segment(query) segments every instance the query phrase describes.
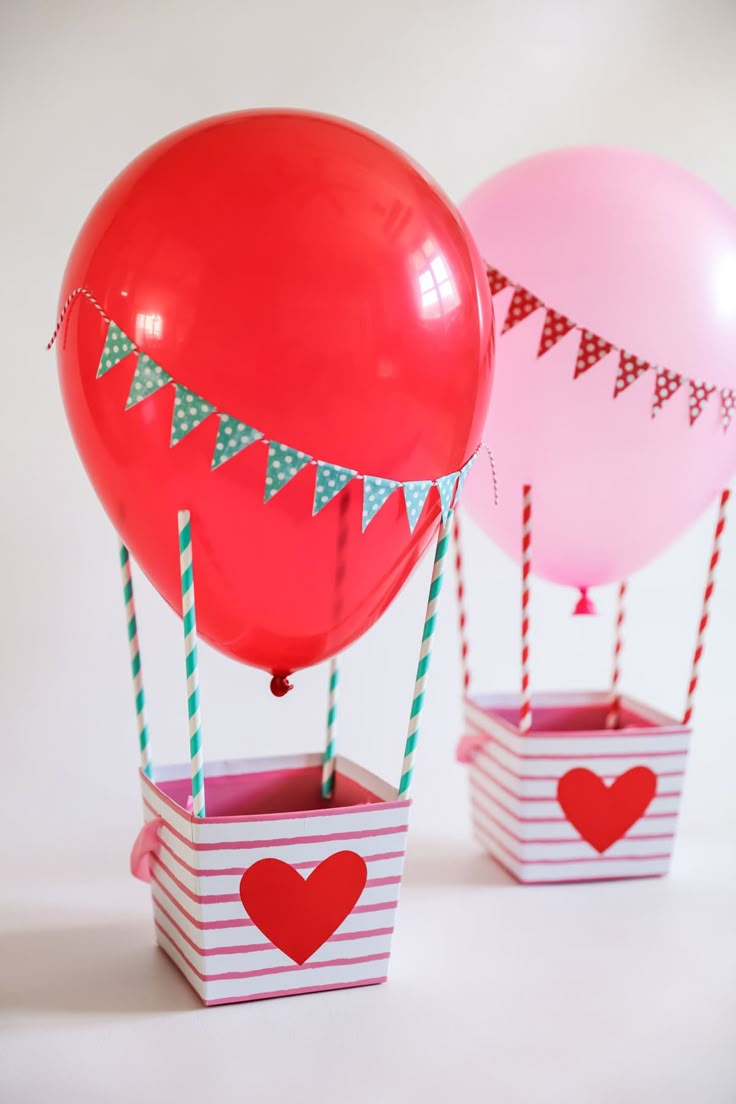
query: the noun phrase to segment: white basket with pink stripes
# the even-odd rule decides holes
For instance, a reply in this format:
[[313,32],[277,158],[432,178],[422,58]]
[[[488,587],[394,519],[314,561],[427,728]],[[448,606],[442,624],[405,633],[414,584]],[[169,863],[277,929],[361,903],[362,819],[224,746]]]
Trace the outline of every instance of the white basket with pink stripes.
[[[139,738],[145,822],[131,851],[131,873],[151,884],[157,942],[207,1005],[276,997],[380,983],[386,979],[403,865],[410,804],[409,798],[449,535],[446,522],[439,529],[400,778],[396,789],[336,753],[338,664],[335,657],[330,666],[325,750],[317,754],[206,763],[203,755],[190,512],[178,512],[189,726],[190,762],[177,767],[155,767],[151,756],[129,551],[121,544],[120,557]],[[272,679],[282,693],[290,686],[282,675]]]
[[674,842],[691,728],[623,695],[619,700],[618,727],[606,727],[611,707],[610,692],[540,694],[535,696],[532,728],[523,733],[519,726],[520,696],[467,695],[464,702],[466,733],[458,748],[458,758],[468,764],[472,820],[476,838],[498,862],[522,883],[553,883],[664,875],[668,870]]
[[410,801],[397,799],[397,790],[343,757],[337,756],[334,795],[328,801],[321,797],[322,754],[210,763],[205,768],[207,815],[203,818],[192,815],[190,766],[156,768],[154,781],[141,772],[146,825],[134,850],[136,873],[150,877],[157,941],[207,1005],[379,983],[386,979],[404,858]]
[[[681,722],[620,693],[627,584],[623,579],[618,588],[610,689],[603,692],[535,694],[532,700],[530,669],[530,600],[532,529],[532,488],[523,486],[521,544],[520,694],[509,696],[472,694],[460,526],[455,518],[454,533],[465,730],[457,749],[457,759],[469,766],[472,821],[476,837],[492,856],[522,883],[553,883],[654,876],[666,874],[671,858],[691,730],[692,717],[730,492],[726,489],[721,493],[684,711]],[[594,614],[595,610],[584,587],[574,614]]]

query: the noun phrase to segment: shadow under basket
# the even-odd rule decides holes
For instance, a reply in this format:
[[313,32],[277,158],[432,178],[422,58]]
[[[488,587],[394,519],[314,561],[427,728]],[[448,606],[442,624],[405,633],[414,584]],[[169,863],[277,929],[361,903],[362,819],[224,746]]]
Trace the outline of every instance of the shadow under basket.
[[492,856],[521,883],[553,883],[655,876],[667,873],[673,848],[691,728],[637,701],[621,696],[616,727],[605,727],[611,701],[609,693],[557,693],[535,696],[532,729],[523,735],[518,728],[519,696],[472,695],[465,698],[464,712],[467,736],[461,741],[457,756],[469,766],[470,802],[475,837]]
[[157,941],[207,1005],[374,984],[385,981],[403,866],[410,801],[397,799],[397,790],[348,760],[337,756],[334,797],[321,798],[321,754],[212,763],[205,766],[208,816],[194,817],[186,806],[191,789],[190,765],[156,768],[154,782],[141,773],[145,817],[154,842],[147,853]]

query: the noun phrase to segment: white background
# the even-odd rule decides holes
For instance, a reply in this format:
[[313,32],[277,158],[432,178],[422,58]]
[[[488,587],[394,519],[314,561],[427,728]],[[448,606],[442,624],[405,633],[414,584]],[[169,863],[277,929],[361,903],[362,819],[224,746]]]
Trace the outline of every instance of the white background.
[[[205,1010],[154,945],[147,890],[127,875],[128,850],[140,824],[134,723],[114,537],[77,460],[63,414],[52,356],[44,353],[65,260],[83,218],[108,181],[141,149],[183,123],[220,111],[263,105],[301,106],[343,115],[374,128],[410,151],[458,201],[487,174],[524,155],[561,144],[606,142],[645,148],[681,162],[736,202],[736,6],[731,2],[445,0],[330,2],[4,0],[0,5],[0,266],[2,570],[2,880],[0,992],[4,1009],[1,1099],[9,1103],[45,1101],[285,1101],[495,1100],[501,1104],[726,1103],[736,1101],[736,900],[734,629],[736,533],[727,533],[698,706],[696,733],[674,866],[669,879],[554,888],[516,888],[469,839],[464,773],[452,760],[461,725],[453,585],[448,586],[418,763],[411,846],[388,986]],[[682,708],[714,517],[713,511],[659,562],[632,582],[624,688],[669,711]],[[382,622],[346,658],[342,748],[391,779],[398,776],[429,567],[426,562]],[[288,700],[271,699],[262,673],[234,667],[205,649],[202,676],[206,750],[210,757],[320,748],[325,694],[325,670],[303,673]],[[570,619],[573,594],[538,584],[534,594],[534,684],[539,688],[604,686],[608,678],[613,594],[600,593],[598,619]],[[516,686],[518,582],[515,569],[466,523],[473,668],[478,689],[501,690]],[[187,747],[180,626],[147,588],[138,588],[155,757],[179,761]]]

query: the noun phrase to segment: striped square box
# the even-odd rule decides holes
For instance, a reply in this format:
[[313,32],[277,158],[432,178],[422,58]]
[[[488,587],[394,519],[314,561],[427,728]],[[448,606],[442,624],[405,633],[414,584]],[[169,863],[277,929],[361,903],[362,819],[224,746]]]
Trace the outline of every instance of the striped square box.
[[[206,765],[207,817],[193,817],[186,807],[191,788],[190,766],[157,768],[154,782],[141,773],[145,820],[158,820],[158,842],[149,858],[156,938],[160,946],[181,971],[206,1005],[219,1004],[380,983],[386,979],[404,859],[410,801],[397,799],[397,790],[348,760],[337,756],[335,794],[328,802],[320,797],[322,755],[297,756],[213,763]],[[263,858],[279,859],[292,866],[305,878],[326,859],[346,849],[364,858],[368,876],[356,905],[330,938],[301,966],[267,939],[247,913],[238,892],[244,871]]]
[[532,730],[522,735],[518,729],[519,696],[468,696],[463,706],[467,734],[458,749],[458,757],[468,764],[472,823],[477,841],[521,883],[555,883],[662,875],[667,872],[673,847],[689,742],[690,728],[630,698],[621,697],[618,728],[605,728],[611,693],[535,695]]

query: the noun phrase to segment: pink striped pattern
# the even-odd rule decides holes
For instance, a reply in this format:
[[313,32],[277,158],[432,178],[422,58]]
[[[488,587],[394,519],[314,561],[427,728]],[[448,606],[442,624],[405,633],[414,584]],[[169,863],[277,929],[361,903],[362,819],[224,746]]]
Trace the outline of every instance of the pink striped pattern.
[[[143,774],[144,818],[162,817],[158,854],[152,858],[151,890],[157,943],[187,979],[206,1005],[378,983],[386,978],[404,859],[409,803],[386,799],[387,787],[339,756],[337,772],[350,776],[382,800],[338,809],[316,809],[303,816],[292,813],[199,819],[191,816]],[[239,894],[239,882],[246,867],[264,857],[276,857],[293,865],[307,876],[324,858],[347,847],[365,858],[369,878],[355,908],[329,940],[301,967],[270,942],[245,913]],[[279,770],[279,760],[262,760],[227,765],[230,774]],[[304,760],[310,767],[321,762],[320,754]],[[168,771],[167,780],[177,777]]]
[[531,520],[532,516],[531,487],[526,484],[523,489],[522,530],[522,577],[521,624],[521,693],[519,709],[519,729],[523,734],[530,730],[532,722],[532,713],[530,689],[530,671],[529,666],[530,658],[529,637],[530,619],[529,615],[531,560]]
[[[483,737],[485,742],[475,755],[469,769],[471,816],[475,836],[485,849],[518,880],[524,883],[562,882],[661,875],[667,872],[674,842],[690,734],[685,726],[625,697],[620,698],[622,728],[613,731],[604,727],[610,700],[609,693],[570,695],[539,695],[535,707],[546,728],[523,736],[513,719],[517,714],[519,698],[465,698],[465,731]],[[602,855],[586,842],[567,819],[556,797],[559,778],[576,766],[594,771],[609,785],[625,771],[644,764],[657,774],[657,793],[642,817]],[[555,724],[555,715],[564,715],[564,723]],[[599,728],[591,726],[590,717],[598,718]]]

